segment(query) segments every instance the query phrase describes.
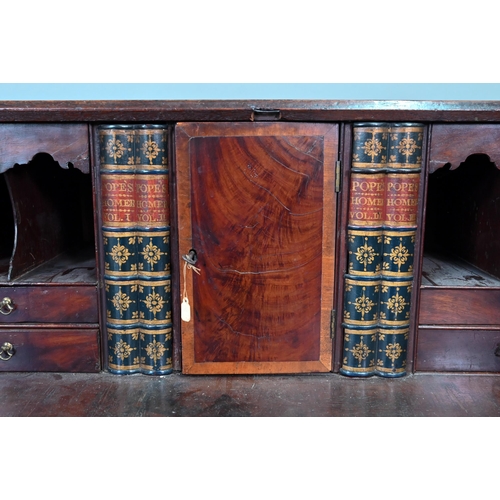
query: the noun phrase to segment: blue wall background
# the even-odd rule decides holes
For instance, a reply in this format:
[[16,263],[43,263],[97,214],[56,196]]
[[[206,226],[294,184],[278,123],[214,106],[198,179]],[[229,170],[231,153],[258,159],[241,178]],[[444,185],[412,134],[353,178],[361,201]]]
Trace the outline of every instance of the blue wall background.
[[164,99],[172,100],[181,99],[346,99],[405,100],[500,100],[500,84],[468,84],[454,83],[424,84],[372,84],[368,83],[296,84],[291,83],[233,84],[174,83],[158,84],[98,83],[86,84],[80,83],[56,84],[0,83],[0,100],[71,100]]

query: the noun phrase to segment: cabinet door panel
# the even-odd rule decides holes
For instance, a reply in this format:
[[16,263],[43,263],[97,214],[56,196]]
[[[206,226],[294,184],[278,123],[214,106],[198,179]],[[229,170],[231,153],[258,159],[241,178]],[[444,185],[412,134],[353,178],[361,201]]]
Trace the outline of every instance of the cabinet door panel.
[[[182,323],[183,373],[268,373],[328,371],[331,367],[330,319],[333,300],[333,279],[335,213],[334,164],[337,157],[338,126],[320,124],[179,124],[176,134],[176,165],[178,189],[180,254],[185,254],[191,249],[196,250],[199,273],[186,269],[186,289],[192,312],[192,321]],[[181,292],[184,286],[184,277],[181,271]],[[185,267],[181,259],[180,270]]]

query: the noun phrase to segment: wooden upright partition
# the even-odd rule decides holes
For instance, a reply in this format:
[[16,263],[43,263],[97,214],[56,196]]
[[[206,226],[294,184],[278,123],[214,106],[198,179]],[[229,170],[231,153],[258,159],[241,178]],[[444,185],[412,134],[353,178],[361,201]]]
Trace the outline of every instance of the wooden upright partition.
[[[323,372],[332,370],[331,318],[334,301],[334,249],[336,212],[335,163],[338,158],[338,124],[268,123],[179,123],[175,132],[179,247],[180,301],[189,307],[191,319],[181,323],[183,372],[191,374],[274,373]],[[191,267],[181,256],[188,255],[197,262]]]

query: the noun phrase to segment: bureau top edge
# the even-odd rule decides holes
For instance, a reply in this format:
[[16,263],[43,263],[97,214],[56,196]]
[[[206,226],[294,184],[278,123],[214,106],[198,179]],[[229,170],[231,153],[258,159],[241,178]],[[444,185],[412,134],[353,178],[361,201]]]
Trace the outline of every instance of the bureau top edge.
[[153,122],[209,121],[309,121],[322,122],[389,121],[455,122],[500,122],[500,101],[433,101],[373,100],[115,100],[68,101],[0,101],[0,123],[28,122],[78,122],[101,123],[136,122],[144,121]]

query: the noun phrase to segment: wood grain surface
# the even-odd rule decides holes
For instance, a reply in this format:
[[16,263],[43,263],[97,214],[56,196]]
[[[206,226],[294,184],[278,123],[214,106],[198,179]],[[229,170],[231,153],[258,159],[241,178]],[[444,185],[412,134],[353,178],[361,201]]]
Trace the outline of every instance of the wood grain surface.
[[457,372],[500,372],[500,356],[495,354],[500,346],[500,331],[497,326],[496,329],[480,328],[444,328],[420,327],[418,333],[418,338],[416,370],[420,371]]
[[[458,416],[471,417],[500,416],[500,375],[420,373],[395,380],[384,378],[355,379],[330,373],[309,375],[301,374],[290,376],[283,375],[205,376],[191,377],[176,373],[163,377],[149,377],[141,374],[122,377],[105,373],[94,374],[48,373],[1,373],[0,378],[0,417],[40,417],[69,416],[102,417],[269,417],[447,417]],[[344,421],[331,421],[327,424],[345,433]],[[14,435],[11,441],[14,446],[17,442],[18,436]]]
[[75,325],[71,328],[62,328],[58,325],[48,325],[44,329],[32,324],[16,327],[3,327],[0,331],[0,346],[9,341],[14,347],[15,353],[8,361],[0,361],[0,371],[36,371],[69,372],[98,372],[101,368],[99,356],[99,332],[96,325],[89,326]]
[[51,322],[66,323],[98,323],[97,285],[72,285],[49,284],[43,285],[0,286],[0,298],[9,297],[16,308],[8,315],[0,315],[0,324],[15,323],[47,323]]
[[419,325],[500,325],[500,288],[472,288],[426,287],[421,289]]
[[87,124],[67,124],[49,123],[35,124],[20,123],[16,124],[1,124],[0,129],[0,172],[3,172],[16,164],[25,164],[31,161],[37,153],[48,153],[62,167],[66,167],[69,162],[84,173],[89,173],[90,169],[89,156],[89,133]]
[[177,134],[177,162],[180,250],[182,255],[193,249],[197,252],[200,275],[187,274],[187,287],[193,313],[193,322],[181,324],[183,332],[183,372],[188,373],[240,373],[326,371],[331,369],[330,315],[333,304],[334,223],[335,219],[334,164],[337,157],[337,127],[333,125],[293,124],[199,124],[180,124]]
[[122,123],[131,122],[148,123],[152,122],[221,121],[252,121],[256,119],[256,110],[279,110],[280,119],[284,121],[309,122],[370,121],[423,121],[446,122],[500,122],[500,101],[482,101],[378,100],[303,100],[287,99],[264,100],[260,99],[246,100],[213,100],[89,100],[6,101],[0,101],[0,122],[107,122]]
[[429,173],[432,173],[449,162],[454,170],[471,155],[476,154],[486,154],[493,163],[500,167],[500,125],[496,124],[474,124],[436,124],[432,126],[431,142],[429,160]]
[[423,258],[422,275],[422,286],[430,287],[434,286],[455,287],[463,287],[467,288],[474,287],[500,287],[500,279],[487,273],[484,271],[456,257],[444,256],[437,254],[426,253]]

